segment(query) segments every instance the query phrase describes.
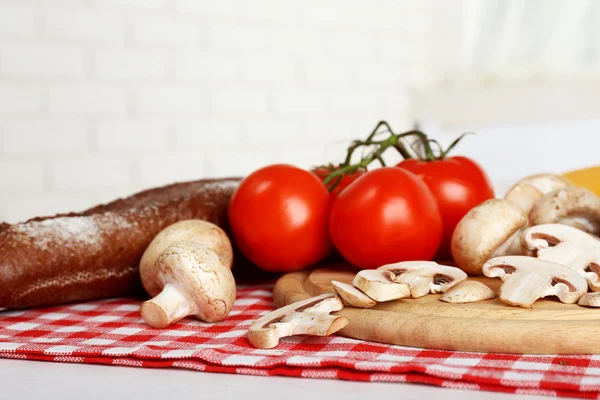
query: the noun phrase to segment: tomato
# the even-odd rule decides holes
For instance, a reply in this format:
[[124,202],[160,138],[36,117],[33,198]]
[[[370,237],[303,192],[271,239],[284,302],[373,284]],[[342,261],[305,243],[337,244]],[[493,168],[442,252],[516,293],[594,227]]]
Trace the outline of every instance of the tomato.
[[410,260],[431,260],[437,251],[442,239],[442,219],[434,197],[423,181],[413,174],[403,169],[392,167],[385,167],[370,171],[357,179],[341,192],[332,207],[329,225],[331,237],[336,248],[350,263],[362,269],[373,269],[385,264]]
[[[359,170],[352,173],[342,175],[340,182],[336,185],[334,189],[330,191],[331,199],[336,199],[340,192],[362,175],[367,172],[363,170]],[[332,169],[325,167],[320,167],[313,170],[312,172],[317,175],[320,179],[324,181],[332,171]]]
[[451,238],[457,224],[469,210],[486,200],[494,198],[494,191],[487,175],[477,163],[470,159],[462,156],[456,156],[432,161],[427,161],[415,159],[407,159],[396,165],[411,172],[422,178],[433,194],[437,202],[442,217],[444,228],[443,240],[436,258],[440,260],[452,260],[450,249]]
[[245,178],[234,193],[229,206],[228,213],[234,239],[241,252],[254,263],[263,269],[276,272],[291,271],[305,268],[314,264],[328,255],[332,248],[328,232],[328,220],[331,204],[331,199],[327,190],[320,179],[311,172],[290,165],[278,164],[261,168]]

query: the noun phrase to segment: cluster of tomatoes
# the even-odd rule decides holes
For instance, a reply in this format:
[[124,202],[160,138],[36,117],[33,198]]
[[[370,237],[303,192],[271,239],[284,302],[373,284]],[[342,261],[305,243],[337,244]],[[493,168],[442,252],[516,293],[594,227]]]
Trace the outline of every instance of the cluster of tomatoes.
[[455,227],[460,220],[471,208],[494,196],[494,192],[484,171],[471,159],[459,156],[430,160],[408,159],[392,167],[382,167],[370,170],[355,170],[338,178],[336,187],[330,192],[324,182],[333,170],[321,168],[311,171],[284,164],[270,165],[255,171],[244,179],[232,197],[229,209],[229,219],[235,241],[242,253],[254,263],[265,270],[279,272],[298,270],[312,266],[329,255],[334,247],[350,263],[361,269],[375,268],[388,263],[412,260],[451,259],[450,240]]

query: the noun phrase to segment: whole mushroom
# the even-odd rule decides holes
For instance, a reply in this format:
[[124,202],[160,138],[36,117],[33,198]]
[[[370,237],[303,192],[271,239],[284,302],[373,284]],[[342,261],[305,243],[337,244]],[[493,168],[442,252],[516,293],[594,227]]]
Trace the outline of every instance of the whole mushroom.
[[600,198],[594,193],[586,189],[574,186],[570,186],[552,191],[543,196],[535,205],[529,214],[530,226],[546,224],[560,224],[572,226],[588,233],[600,234]]
[[537,202],[546,194],[552,191],[573,185],[568,179],[562,176],[553,174],[536,174],[522,179],[509,189],[504,198],[515,203],[527,214],[531,211]]
[[206,322],[214,322],[224,319],[229,313],[234,303],[236,292],[235,281],[231,272],[232,255],[231,244],[226,234],[215,225],[205,221],[191,220],[179,222],[166,228],[157,235],[145,252],[140,263],[140,275],[144,287],[153,298],[143,303],[140,311],[144,320],[151,326],[157,328],[164,328],[189,315],[193,315]]
[[471,275],[481,275],[482,267],[487,260],[494,257],[506,255],[516,255],[521,254],[521,236],[528,225],[528,219],[526,213],[512,201],[501,199],[493,199],[485,202],[469,211],[458,224],[452,237],[451,248],[452,254],[456,263],[462,270]]
[[204,245],[216,253],[225,265],[231,268],[233,264],[233,252],[231,243],[227,235],[221,228],[214,224],[203,220],[184,220],[173,224],[160,231],[151,242],[145,251],[141,259],[139,268],[141,280],[144,288],[150,296],[155,296],[160,292],[160,288],[155,280],[156,272],[154,269],[156,261],[163,251],[173,244],[182,241],[188,241]]
[[187,241],[182,241],[168,247],[158,258],[155,265],[156,274],[155,281],[163,289],[156,297],[143,303],[140,310],[142,317],[146,323],[155,328],[165,328],[183,318],[192,314],[202,321],[215,322],[226,318],[234,304],[236,293],[235,281],[230,270],[213,251],[202,245]]

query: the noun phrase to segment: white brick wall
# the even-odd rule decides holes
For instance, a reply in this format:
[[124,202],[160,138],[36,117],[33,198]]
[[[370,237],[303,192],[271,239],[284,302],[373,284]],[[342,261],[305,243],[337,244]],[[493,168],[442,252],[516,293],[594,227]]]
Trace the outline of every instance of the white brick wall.
[[36,215],[76,210],[142,189],[169,182],[205,177],[246,174],[253,169],[272,162],[289,162],[304,167],[339,159],[349,139],[364,136],[379,119],[389,119],[398,130],[410,127],[408,88],[428,81],[432,1],[408,0],[217,0],[56,0],[38,1],[4,0],[0,2],[0,221],[16,222]]

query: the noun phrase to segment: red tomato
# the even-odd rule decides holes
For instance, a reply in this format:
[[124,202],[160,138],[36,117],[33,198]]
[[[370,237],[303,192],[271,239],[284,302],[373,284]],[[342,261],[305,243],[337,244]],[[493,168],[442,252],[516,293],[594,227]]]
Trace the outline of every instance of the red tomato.
[[[343,189],[344,189],[358,178],[363,175],[366,171],[359,170],[349,174],[342,175],[341,181],[335,187],[330,193],[332,199],[335,199]],[[332,171],[332,170],[326,167],[320,167],[312,171],[314,173],[322,180],[324,181],[327,177]]]
[[332,248],[328,232],[328,219],[330,211],[331,199],[326,188],[317,176],[308,171],[289,165],[276,164],[256,170],[242,181],[232,197],[228,211],[229,219],[235,241],[242,253],[254,263],[265,270],[278,272],[298,270],[313,265],[328,255]]
[[435,161],[423,161],[416,159],[410,159],[402,161],[397,166],[412,172],[422,178],[433,194],[436,200],[443,219],[444,231],[443,240],[436,258],[440,260],[452,260],[450,248],[451,238],[457,224],[469,210],[486,200],[494,198],[494,191],[487,175],[476,162],[468,158],[460,156],[455,156]]
[[386,167],[369,171],[351,184],[341,193],[333,204],[329,223],[330,233],[336,248],[351,264],[363,269],[373,269],[385,264],[410,260],[431,260],[440,245],[443,230],[441,217],[434,197],[422,180],[410,172],[394,167]]

